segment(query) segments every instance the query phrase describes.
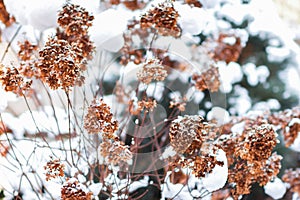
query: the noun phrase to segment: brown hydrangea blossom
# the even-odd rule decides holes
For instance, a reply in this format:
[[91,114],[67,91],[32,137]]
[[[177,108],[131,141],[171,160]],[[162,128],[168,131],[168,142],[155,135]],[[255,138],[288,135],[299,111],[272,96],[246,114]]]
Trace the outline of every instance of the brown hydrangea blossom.
[[78,180],[74,178],[70,178],[72,179],[67,180],[64,184],[61,190],[61,199],[64,200],[91,200],[92,194],[93,193],[89,192],[88,193],[83,190],[82,186],[78,181]]
[[211,144],[207,144],[207,147],[203,148],[199,147],[198,143],[197,145],[191,145],[187,151],[183,154],[183,156],[178,155],[170,162],[174,167],[185,168],[190,168],[195,176],[200,178],[201,177],[205,177],[207,173],[211,173],[215,167],[217,165],[222,166],[225,164],[221,161],[217,161],[216,154],[219,148],[218,147]]
[[15,21],[14,17],[11,17],[9,13],[7,11],[4,3],[3,0],[0,0],[0,20],[4,25],[8,27],[9,26]]
[[39,59],[37,65],[38,70],[40,79],[48,84],[52,89],[56,89],[61,88],[67,91],[69,91],[71,87],[82,84],[85,78],[81,75],[84,69],[84,63],[81,57],[76,54],[76,47],[70,45],[67,41],[58,39],[55,37],[49,39],[46,43],[44,48],[39,52]]
[[166,1],[166,2],[158,4],[158,6],[154,7],[155,8],[149,10],[146,14],[142,15],[140,22],[140,25],[142,29],[148,28],[150,27],[154,27],[160,35],[165,36],[172,36],[176,38],[181,36],[181,29],[177,23],[177,19],[179,16],[178,12],[175,10],[173,5],[171,1]]
[[190,115],[186,115],[182,117],[179,117],[175,120],[173,120],[170,126],[169,134],[170,138],[170,143],[171,145],[177,153],[183,153],[187,150],[194,140],[198,142],[201,145],[207,136],[207,134],[204,130],[205,123],[204,125],[203,121],[204,121],[203,117],[196,115],[188,116]]
[[146,3],[142,0],[143,1],[139,0],[126,0],[122,2],[125,6],[127,8],[133,11],[135,10],[142,9],[146,6]]
[[88,60],[92,58],[92,53],[95,48],[93,44],[90,39],[90,37],[88,34],[88,27],[92,26],[92,22],[95,17],[89,13],[82,7],[68,3],[67,3],[59,13],[58,19],[58,23],[62,29],[62,30],[58,28],[56,34],[57,38],[68,41],[73,48],[78,58],[84,58]]
[[64,176],[64,173],[65,165],[61,163],[60,159],[53,159],[53,157],[50,157],[51,160],[47,162],[45,166],[44,165],[44,169],[46,172],[46,181],[47,181],[53,178],[62,177]]
[[195,80],[195,86],[198,90],[203,91],[207,89],[212,92],[217,92],[219,89],[220,85],[219,74],[219,69],[213,66],[204,72],[199,75],[197,74],[193,74],[192,79],[194,82]]
[[291,191],[294,192],[298,193],[299,196],[300,194],[300,168],[295,168],[297,169],[292,170],[294,169],[289,169],[285,171],[284,175],[282,176],[282,180],[287,183],[290,184]]
[[100,100],[94,99],[91,103],[88,109],[88,113],[86,115],[84,119],[84,127],[88,132],[89,133],[93,134],[102,133],[106,133],[113,136],[114,132],[118,129],[118,123],[117,121],[113,119],[113,115],[110,110],[110,108],[101,98]]
[[294,142],[297,137],[299,132],[300,132],[300,107],[294,107],[294,108],[283,111],[276,113],[274,113],[268,117],[268,121],[272,124],[278,126],[282,129],[283,134],[286,147],[289,147]]
[[277,176],[280,171],[281,167],[281,164],[282,156],[278,155],[275,151],[267,160],[264,164],[265,165],[260,165],[260,171],[257,173],[255,173],[255,178],[260,185],[265,185],[275,177]]
[[257,126],[249,130],[248,129],[245,137],[241,137],[241,139],[238,144],[235,151],[236,156],[238,156],[245,160],[252,161],[256,161],[268,159],[272,153],[273,148],[275,147],[277,143],[277,138],[276,140],[277,135],[270,124],[264,124],[259,126]]
[[32,43],[27,40],[26,40],[22,43],[19,42],[19,45],[20,49],[18,53],[18,57],[23,61],[27,61],[32,59],[35,56],[33,55],[36,50],[37,52],[38,47],[37,45],[33,45]]
[[149,84],[153,81],[151,80],[162,81],[167,77],[167,72],[161,64],[159,60],[157,59],[150,59],[144,64],[143,64],[142,68],[137,74],[138,80],[146,84]]
[[67,36],[74,35],[86,35],[89,27],[92,26],[92,22],[94,18],[94,16],[89,14],[84,8],[78,5],[70,4],[68,3],[62,7],[64,8],[59,12],[57,21],[59,25],[60,26],[65,29],[65,34],[66,32]]
[[106,138],[105,137],[100,145],[100,154],[104,157],[106,162],[110,164],[117,165],[123,162],[124,163],[128,162],[132,157],[132,154],[129,149],[128,146],[124,145],[124,143],[118,140],[113,140]]
[[280,162],[282,158],[275,153],[273,153],[271,157],[267,160],[252,162],[247,161],[243,160],[236,160],[238,161],[234,166],[234,167],[229,169],[229,174],[228,179],[229,183],[233,184],[234,186],[231,191],[233,198],[237,200],[239,196],[245,194],[249,194],[251,190],[252,185],[256,182],[262,186],[267,184],[271,180],[278,175],[281,166]]
[[[251,188],[254,183],[257,183],[262,186],[267,184],[271,180],[278,174],[281,168],[281,162],[282,157],[272,152],[278,141],[276,140],[277,135],[273,127],[266,119],[268,116],[261,115],[255,116],[251,116],[244,117],[233,117],[231,121],[218,128],[221,134],[218,138],[217,143],[226,153],[228,161],[229,171],[228,182],[230,187],[232,198],[237,199],[242,195],[251,193]],[[239,127],[239,132],[232,132],[235,125]]]
[[[227,64],[231,62],[236,62],[238,59],[240,55],[242,50],[241,39],[233,34],[222,34],[224,33],[220,34],[218,39],[217,42],[217,46],[214,50],[213,54],[213,58],[218,61],[225,61]],[[232,42],[228,40],[230,40],[235,40]]]
[[139,115],[141,111],[149,112],[151,111],[152,113],[153,109],[157,106],[157,103],[155,99],[150,98],[146,99],[146,98],[140,101],[135,102],[134,100],[130,100],[128,106],[129,104],[129,112],[133,115]]
[[0,82],[6,91],[9,91],[21,96],[25,95],[30,89],[31,88],[32,80],[27,79],[22,75],[20,73],[18,69],[14,67],[6,67],[1,64],[0,67]]

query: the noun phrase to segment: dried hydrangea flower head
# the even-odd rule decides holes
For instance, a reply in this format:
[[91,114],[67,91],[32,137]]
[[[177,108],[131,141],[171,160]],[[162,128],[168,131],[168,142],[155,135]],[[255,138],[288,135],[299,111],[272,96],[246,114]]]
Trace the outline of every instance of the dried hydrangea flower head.
[[22,96],[26,94],[30,89],[31,88],[32,80],[27,79],[21,74],[17,68],[13,67],[7,67],[0,64],[0,82],[6,91],[12,92],[18,95]]
[[295,107],[291,109],[289,109],[276,113],[274,113],[268,117],[268,121],[272,124],[278,126],[282,129],[285,143],[285,146],[288,147],[293,144],[298,135],[300,131],[300,107]]
[[11,25],[11,24],[15,22],[15,21],[14,17],[11,17],[9,13],[7,11],[4,3],[3,0],[0,0],[0,21],[7,27]]
[[130,100],[128,104],[129,112],[133,115],[138,115],[143,111],[147,112],[146,113],[150,112],[154,111],[153,110],[157,105],[157,103],[155,99],[149,98],[144,98],[144,99],[140,101]]
[[78,6],[80,5],[75,5],[68,3],[63,8],[59,13],[58,18],[58,23],[60,27],[57,30],[56,34],[57,38],[65,40],[69,42],[73,47],[78,57],[88,59],[92,59],[92,54],[95,48],[95,47],[88,34],[88,28],[92,26],[92,22],[94,18],[91,14],[86,11],[85,8]]
[[57,21],[59,25],[60,26],[65,29],[65,31],[68,36],[73,35],[86,35],[89,27],[92,26],[92,22],[94,18],[94,16],[89,14],[84,8],[78,5],[68,3],[62,7],[64,8],[59,12]]
[[55,37],[49,39],[46,43],[44,48],[39,52],[39,59],[37,65],[39,72],[39,78],[43,81],[48,84],[51,89],[56,89],[61,88],[67,91],[69,91],[71,87],[82,84],[85,78],[81,75],[82,73],[82,64],[83,66],[82,58],[77,55],[74,48],[70,45],[67,41],[58,39]]
[[241,38],[238,37],[233,34],[220,34],[218,39],[217,42],[217,46],[214,51],[213,54],[213,58],[218,61],[225,61],[227,64],[231,62],[236,62],[238,59],[241,53],[242,49]]
[[294,169],[289,169],[285,171],[284,175],[282,176],[282,180],[290,185],[291,191],[294,192],[298,193],[299,197],[300,195],[300,168],[295,168],[297,169],[292,170]]
[[182,117],[179,116],[176,120],[172,121],[169,131],[170,141],[171,146],[173,147],[176,152],[181,154],[185,152],[193,142],[194,140],[200,143],[200,148],[202,143],[206,138],[207,137],[206,132],[205,130],[204,132],[204,126],[203,121],[204,121],[203,117],[202,117],[198,115],[186,115]]
[[247,162],[240,160],[235,164],[233,168],[229,169],[228,182],[234,187],[231,190],[232,197],[236,200],[242,195],[251,193],[251,188],[254,183],[259,183],[260,186],[266,185],[270,181],[276,177],[279,172],[281,168],[281,159],[283,158],[275,153],[273,153],[269,159],[259,162]]
[[191,145],[187,151],[184,154],[178,155],[170,160],[170,164],[174,167],[185,168],[190,168],[195,176],[196,177],[201,178],[199,177],[204,177],[209,173],[211,173],[216,166],[223,166],[224,162],[217,159],[217,153],[218,155],[220,148],[212,144],[207,144],[207,147],[203,148],[199,147],[199,145]]
[[219,90],[220,84],[219,75],[219,71],[217,67],[211,66],[208,70],[203,72],[199,75],[197,74],[193,74],[192,79],[195,83],[194,84],[197,90],[203,91],[207,89],[212,92],[216,92]]
[[277,138],[276,140],[277,135],[272,126],[272,125],[267,124],[263,124],[261,125],[253,128],[247,131],[245,138],[242,138],[242,141],[240,141],[235,152],[235,154],[245,160],[252,161],[256,161],[268,159],[271,156],[273,148],[275,147],[277,143]]
[[265,185],[270,181],[276,177],[279,173],[281,168],[281,161],[283,157],[274,152],[266,161],[260,162],[264,164],[260,165],[256,165],[259,166],[256,168],[261,169],[257,172],[258,171],[254,171],[254,176],[256,180],[261,186]]
[[88,132],[89,133],[94,134],[101,133],[105,133],[111,135],[115,134],[114,133],[118,128],[118,123],[117,121],[113,119],[113,115],[110,110],[110,108],[101,98],[100,100],[94,99],[88,108],[88,112],[85,116],[84,121],[84,127]]
[[149,59],[142,65],[142,69],[137,73],[138,80],[146,84],[149,84],[153,81],[151,80],[162,81],[167,77],[167,72],[164,68],[164,67],[160,62],[158,59]]
[[19,42],[18,44],[20,48],[20,49],[18,53],[18,57],[20,60],[20,64],[18,68],[19,72],[24,76],[28,78],[31,78],[38,75],[37,74],[36,67],[35,68],[36,61],[38,54],[38,46],[33,44],[27,40],[26,39],[23,43]]
[[51,179],[59,177],[63,177],[64,175],[64,173],[65,165],[61,163],[60,159],[53,159],[53,157],[50,157],[51,160],[47,162],[45,166],[44,165],[44,169],[46,172],[46,181],[50,180]]
[[118,140],[114,140],[106,138],[105,137],[100,145],[100,153],[104,158],[107,163],[115,165],[128,162],[132,158],[132,154],[128,148],[128,146],[124,145],[124,143]]
[[83,187],[82,184],[79,183],[77,179],[73,178],[71,178],[65,182],[61,190],[61,199],[64,200],[91,200],[92,194],[91,192],[86,192]]
[[141,19],[140,20],[140,25],[142,29],[148,28],[150,27],[154,27],[160,35],[165,36],[172,36],[176,38],[181,36],[181,29],[177,23],[177,20],[179,16],[178,12],[175,9],[172,2],[170,1],[166,1],[164,2],[159,4],[152,9],[149,10],[146,14],[142,15]]
[[27,40],[26,39],[23,43],[19,42],[19,45],[20,49],[18,53],[18,57],[23,61],[27,61],[32,59],[35,56],[33,55],[36,50],[37,52],[38,46],[33,44]]

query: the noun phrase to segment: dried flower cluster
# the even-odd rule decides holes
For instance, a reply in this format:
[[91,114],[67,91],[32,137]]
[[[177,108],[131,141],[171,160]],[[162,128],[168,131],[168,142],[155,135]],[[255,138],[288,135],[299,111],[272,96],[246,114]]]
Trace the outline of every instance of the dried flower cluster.
[[170,143],[176,152],[180,153],[184,153],[189,147],[193,142],[194,140],[198,142],[200,147],[203,142],[205,137],[207,137],[206,132],[203,132],[204,126],[203,121],[204,121],[203,117],[195,115],[196,116],[191,116],[185,115],[184,117],[180,117],[179,116],[177,120],[172,121],[170,128],[169,134],[170,136]]
[[[219,138],[219,145],[227,154],[229,169],[229,174],[228,181],[232,186],[231,193],[234,199],[238,199],[240,195],[249,194],[254,183],[259,183],[261,186],[266,184],[278,174],[281,167],[280,161],[282,157],[272,152],[278,141],[276,140],[277,135],[273,128],[261,115],[255,118],[247,118],[235,119],[231,122],[234,124],[243,124],[243,132],[239,133],[231,132],[226,129]],[[232,127],[233,125],[226,124],[222,127]]]
[[0,68],[0,82],[6,91],[12,92],[18,95],[22,96],[26,94],[26,92],[30,90],[32,82],[32,80],[27,79],[21,74],[20,73],[18,69],[14,67],[9,67],[3,66],[1,63]]
[[48,180],[59,177],[63,177],[64,175],[64,173],[65,165],[61,163],[60,159],[53,159],[51,156],[50,158],[51,160],[47,162],[45,166],[44,165],[44,169],[46,172],[46,181],[50,181]]
[[193,74],[192,79],[194,82],[195,80],[195,86],[198,90],[203,91],[207,89],[212,92],[217,92],[219,89],[220,85],[219,74],[219,69],[213,66],[204,72],[199,75],[197,74]]
[[298,193],[299,196],[300,194],[300,168],[295,168],[297,169],[292,170],[294,169],[289,169],[285,171],[284,175],[282,176],[282,180],[290,185],[291,191],[294,192]]
[[117,121],[113,119],[113,115],[110,110],[110,108],[101,98],[100,100],[94,99],[91,103],[88,109],[88,112],[85,117],[84,122],[84,127],[88,132],[92,134],[103,133],[110,135],[113,135],[114,133],[118,128],[118,123]]
[[155,99],[150,98],[146,99],[146,98],[144,99],[136,102],[135,100],[130,100],[128,104],[129,110],[129,112],[133,115],[138,115],[142,112],[140,111],[145,111],[146,113],[150,111],[152,112],[153,110],[157,105],[157,103]]
[[8,27],[9,26],[16,20],[12,17],[10,15],[7,11],[5,6],[3,0],[0,0],[0,20],[4,25]]
[[100,154],[104,157],[106,162],[115,165],[125,162],[131,159],[132,155],[127,146],[122,143],[119,138],[115,133],[118,129],[118,121],[113,119],[113,115],[110,110],[110,108],[102,99],[98,100],[94,99],[88,109],[88,113],[86,115],[84,121],[84,128],[90,133],[95,133],[93,134],[102,133],[102,141],[100,145]]
[[22,43],[19,42],[19,45],[20,49],[18,53],[18,57],[22,60],[20,61],[27,61],[33,59],[34,55],[33,55],[36,50],[37,52],[38,47],[37,45],[33,45],[32,43],[27,40],[26,40]]
[[220,34],[218,39],[217,42],[217,46],[214,50],[213,54],[213,58],[218,61],[225,61],[227,64],[231,62],[236,62],[238,59],[240,55],[242,50],[241,39],[233,34]]
[[300,107],[294,107],[294,108],[283,111],[276,113],[273,114],[268,117],[268,121],[272,124],[278,126],[282,129],[285,143],[285,144],[288,148],[294,142],[298,135],[300,131]]
[[58,15],[58,23],[63,30],[63,31],[57,29],[57,33],[56,36],[60,39],[65,40],[69,42],[71,46],[73,46],[78,57],[84,58],[88,59],[88,60],[92,58],[92,53],[95,48],[89,37],[88,32],[89,27],[92,26],[92,22],[94,18],[94,16],[87,12],[85,8],[78,6],[80,5],[75,5],[68,3],[63,8]]
[[121,163],[125,163],[129,161],[132,157],[132,154],[128,147],[129,146],[124,145],[124,143],[118,140],[113,140],[105,138],[104,138],[101,144],[100,145],[100,154],[104,157],[106,162],[115,165],[117,165]]
[[166,2],[158,4],[158,6],[150,10],[145,14],[141,17],[140,24],[141,28],[143,29],[151,27],[154,27],[160,35],[165,36],[172,36],[176,38],[181,36],[181,29],[177,23],[177,20],[179,16],[178,12],[175,9],[171,1],[166,1]]
[[82,84],[85,78],[81,75],[84,68],[81,56],[76,53],[76,47],[70,45],[67,41],[59,39],[55,37],[49,39],[46,43],[44,48],[39,52],[39,60],[37,66],[39,71],[39,75],[40,79],[48,84],[52,89],[56,89],[61,88],[67,91],[69,91],[71,87]]
[[211,132],[212,129],[210,124],[206,123],[202,117],[197,115],[192,116],[186,115],[184,117],[180,117],[172,121],[169,132],[170,138],[170,143],[173,148],[179,155],[172,161],[172,165],[183,167],[188,167],[192,169],[196,177],[205,177],[206,174],[212,172],[213,168],[217,165],[221,166],[225,163],[216,159],[216,155],[219,148],[210,142],[210,140],[213,140]]
[[79,5],[70,4],[66,4],[60,12],[59,11],[58,18],[58,23],[61,27],[65,29],[65,32],[67,36],[76,35],[74,36],[82,35],[86,35],[88,29],[92,24],[94,17],[87,12],[84,8],[79,6]]
[[235,152],[236,156],[238,156],[244,160],[251,161],[249,162],[256,161],[264,160],[268,158],[269,158],[272,153],[272,149],[276,146],[277,142],[277,138],[276,140],[277,135],[270,124],[263,124],[261,125],[256,127],[252,127],[252,129],[248,130],[246,130],[247,133],[241,137],[240,136],[240,141],[237,146]]
[[20,60],[20,64],[18,68],[19,72],[24,76],[28,78],[31,78],[35,76],[38,76],[36,69],[36,65],[38,50],[38,46],[33,44],[27,40],[26,39],[23,43],[19,42],[19,45],[20,49],[18,53],[18,57]]
[[160,61],[157,59],[149,59],[142,65],[142,69],[137,73],[138,80],[146,84],[149,84],[153,81],[151,80],[162,81],[167,77],[167,71],[165,70],[163,65],[161,65]]
[[64,184],[61,190],[61,199],[64,200],[91,200],[92,193],[90,192],[86,193],[82,188],[82,185],[74,178],[70,178],[72,179],[67,180]]

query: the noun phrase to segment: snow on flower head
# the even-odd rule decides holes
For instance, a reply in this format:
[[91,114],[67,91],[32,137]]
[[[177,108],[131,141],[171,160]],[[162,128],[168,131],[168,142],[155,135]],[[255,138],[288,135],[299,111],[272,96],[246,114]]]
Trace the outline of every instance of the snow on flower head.
[[214,168],[212,172],[212,173],[207,174],[207,176],[206,177],[202,179],[204,187],[210,192],[215,191],[223,187],[225,184],[227,180],[228,174],[228,170],[226,153],[223,150],[219,149],[216,154],[217,155],[216,157],[217,161],[223,162],[224,163],[223,166],[217,165]]

